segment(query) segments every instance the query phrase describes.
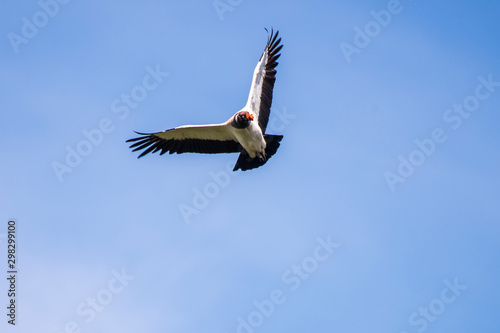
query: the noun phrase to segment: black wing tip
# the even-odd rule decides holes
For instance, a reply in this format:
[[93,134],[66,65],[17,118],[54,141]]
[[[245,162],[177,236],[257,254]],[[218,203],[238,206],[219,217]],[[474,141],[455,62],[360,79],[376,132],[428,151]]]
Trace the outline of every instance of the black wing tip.
[[272,26],[271,27],[271,31],[265,27],[264,28],[266,32],[267,32],[269,36],[269,40],[270,40],[278,36],[279,34],[279,30],[276,30],[276,33],[274,33],[274,30]]
[[127,140],[125,141],[127,142],[134,142],[139,140],[144,139],[150,136],[155,133],[145,133],[134,131],[134,133],[135,133],[142,136],[134,138]]
[[134,152],[142,149],[146,149],[145,151],[140,154],[137,158],[140,158],[150,152],[148,147],[152,145],[154,146],[154,140],[151,140],[151,135],[152,137],[153,133],[145,133],[134,131],[136,134],[141,135],[141,136],[127,140],[126,141],[127,143],[132,142],[134,143],[128,147],[131,149],[134,148],[132,151]]
[[281,37],[278,38],[279,34],[279,30],[275,30],[277,31],[275,33],[272,27],[271,28],[271,33],[266,27],[265,29],[268,34],[269,34],[267,43],[266,48],[271,53],[274,55],[279,54],[279,52],[282,48],[284,44],[281,44]]

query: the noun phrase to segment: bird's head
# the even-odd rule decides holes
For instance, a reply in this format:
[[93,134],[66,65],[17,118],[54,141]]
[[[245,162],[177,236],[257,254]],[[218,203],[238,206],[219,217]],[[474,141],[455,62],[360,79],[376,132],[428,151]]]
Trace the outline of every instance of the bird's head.
[[245,128],[249,126],[250,122],[254,120],[254,115],[247,111],[240,111],[235,114],[233,121],[233,126],[237,128]]

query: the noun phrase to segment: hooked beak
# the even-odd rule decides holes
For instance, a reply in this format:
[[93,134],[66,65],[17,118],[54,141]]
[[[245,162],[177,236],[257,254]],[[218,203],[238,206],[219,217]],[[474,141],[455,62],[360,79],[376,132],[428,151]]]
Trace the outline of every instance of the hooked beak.
[[254,120],[254,116],[252,114],[248,113],[246,114],[246,118],[252,120],[253,121]]

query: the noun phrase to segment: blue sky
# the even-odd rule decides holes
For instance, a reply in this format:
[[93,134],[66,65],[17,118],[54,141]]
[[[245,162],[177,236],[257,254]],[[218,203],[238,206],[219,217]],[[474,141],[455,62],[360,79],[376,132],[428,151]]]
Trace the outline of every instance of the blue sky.
[[[247,332],[497,332],[499,325],[500,208],[498,124],[500,120],[499,5],[496,1],[361,1],[339,2],[271,1],[164,1],[66,1],[45,0],[1,3],[0,86],[1,116],[0,238],[5,272],[7,220],[17,220],[18,287],[16,328],[8,324],[4,313],[0,326],[8,332]],[[253,171],[232,173],[237,155],[153,155],[138,160],[125,143],[137,131],[154,132],[181,125],[223,122],[245,105],[253,69],[266,43],[265,27],[279,29],[283,42],[268,133],[285,135],[279,151],[265,166]],[[8,284],[0,283],[4,312]]]

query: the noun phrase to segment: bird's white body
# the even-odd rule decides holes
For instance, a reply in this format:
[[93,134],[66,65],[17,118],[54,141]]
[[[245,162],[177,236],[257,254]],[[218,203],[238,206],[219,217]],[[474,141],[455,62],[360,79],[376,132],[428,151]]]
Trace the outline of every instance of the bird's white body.
[[237,140],[248,153],[251,158],[260,157],[265,157],[266,140],[265,141],[261,130],[257,123],[252,121],[249,126],[243,129],[238,129],[231,126],[231,131],[232,131]]

